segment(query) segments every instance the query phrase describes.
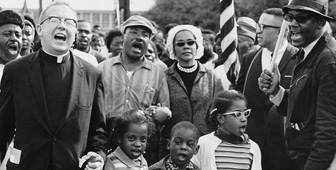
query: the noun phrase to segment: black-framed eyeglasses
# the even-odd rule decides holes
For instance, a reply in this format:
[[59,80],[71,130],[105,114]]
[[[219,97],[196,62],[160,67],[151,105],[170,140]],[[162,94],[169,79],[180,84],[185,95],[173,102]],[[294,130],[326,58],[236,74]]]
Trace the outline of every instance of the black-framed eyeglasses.
[[251,111],[251,109],[248,109],[244,111],[236,111],[224,113],[221,114],[224,115],[229,115],[233,114],[236,118],[241,119],[244,114],[245,119],[246,118],[250,115]]
[[287,13],[283,15],[284,20],[290,22],[291,22],[295,19],[298,23],[305,23],[314,15],[309,14],[311,15],[295,15]]
[[261,31],[262,32],[263,32],[265,28],[269,27],[278,29],[281,28],[277,26],[273,26],[264,24],[257,24],[257,29]]
[[78,27],[77,26],[77,21],[73,19],[67,18],[62,18],[55,16],[50,16],[48,17],[41,22],[40,25],[41,25],[46,21],[48,20],[50,24],[57,25],[58,25],[63,21],[66,26]]
[[195,44],[197,42],[193,40],[188,40],[190,41],[181,41],[175,42],[174,46],[175,45],[176,45],[180,47],[182,47],[186,44],[189,46],[191,46]]

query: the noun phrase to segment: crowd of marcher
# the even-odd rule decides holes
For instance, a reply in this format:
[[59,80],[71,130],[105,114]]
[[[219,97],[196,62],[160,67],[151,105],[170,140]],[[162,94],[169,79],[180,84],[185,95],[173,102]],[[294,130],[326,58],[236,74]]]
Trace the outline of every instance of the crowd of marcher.
[[98,25],[92,26],[90,22],[77,19],[76,11],[65,1],[54,1],[42,11],[38,21],[34,21],[29,15],[24,15],[14,10],[4,9],[0,11],[0,170],[72,170],[76,169],[95,170],[200,170],[231,170],[336,170],[336,97],[336,44],[329,23],[332,19],[328,14],[328,0],[293,0],[283,8],[269,8],[264,10],[257,21],[245,16],[237,18],[237,47],[240,69],[236,81],[230,81],[222,68],[216,67],[222,58],[221,35],[209,29],[200,28],[190,24],[170,23],[162,31],[156,23],[140,15],[133,15],[123,22],[121,26],[104,33]]

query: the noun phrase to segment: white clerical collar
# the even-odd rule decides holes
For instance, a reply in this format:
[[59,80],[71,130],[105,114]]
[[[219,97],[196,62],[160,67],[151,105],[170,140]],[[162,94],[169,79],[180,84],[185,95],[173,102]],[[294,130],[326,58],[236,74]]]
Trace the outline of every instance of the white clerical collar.
[[43,49],[44,52],[49,55],[55,57],[57,57],[57,63],[62,63],[63,59],[63,56],[64,58],[67,54],[68,56],[69,51],[68,51],[64,54],[60,55],[56,55],[49,53],[45,50]]

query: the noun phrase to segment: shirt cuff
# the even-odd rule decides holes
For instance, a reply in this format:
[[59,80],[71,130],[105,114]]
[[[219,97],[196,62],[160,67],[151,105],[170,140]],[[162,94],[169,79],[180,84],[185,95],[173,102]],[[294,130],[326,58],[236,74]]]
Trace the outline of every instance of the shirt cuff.
[[280,86],[280,90],[278,92],[275,96],[271,95],[270,94],[269,99],[274,105],[279,106],[284,96],[285,90],[284,88]]

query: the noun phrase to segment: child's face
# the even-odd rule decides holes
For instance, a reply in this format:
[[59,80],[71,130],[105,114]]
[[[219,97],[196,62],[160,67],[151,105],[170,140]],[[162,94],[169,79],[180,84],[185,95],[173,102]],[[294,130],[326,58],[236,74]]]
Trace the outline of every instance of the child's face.
[[147,124],[137,124],[131,123],[126,131],[121,138],[121,142],[120,147],[130,159],[135,159],[139,157],[144,151],[146,147],[147,138],[148,132],[148,128]]
[[[217,117],[218,122],[220,123],[219,130],[220,130],[225,134],[232,134],[236,136],[241,136],[244,132],[245,134],[247,123],[247,119],[243,114],[241,118],[237,118],[234,114],[224,115],[220,115],[220,113]],[[244,100],[236,100],[232,102],[232,106],[227,110],[227,113],[237,111],[242,112],[246,110],[247,110],[246,104]]]
[[197,135],[193,130],[182,128],[175,130],[172,137],[170,142],[168,139],[168,143],[167,147],[169,151],[170,149],[170,155],[172,160],[177,166],[181,168],[189,164],[191,157],[196,154],[199,148],[197,144]]

